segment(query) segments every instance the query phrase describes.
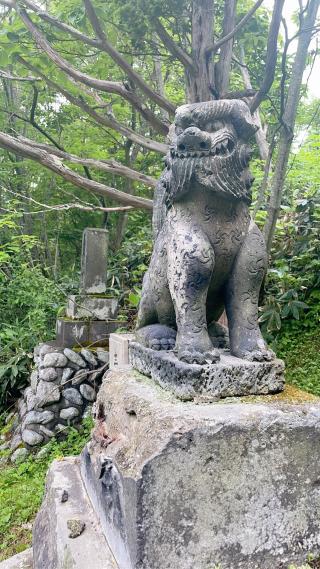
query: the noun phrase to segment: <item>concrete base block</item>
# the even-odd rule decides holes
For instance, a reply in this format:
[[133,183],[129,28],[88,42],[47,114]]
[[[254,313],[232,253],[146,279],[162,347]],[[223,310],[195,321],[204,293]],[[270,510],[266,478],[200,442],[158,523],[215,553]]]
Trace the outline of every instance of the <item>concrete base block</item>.
[[110,358],[109,369],[129,369],[131,366],[129,360],[129,344],[134,338],[134,334],[126,333],[111,333],[109,341],[109,348]]
[[120,327],[124,325],[123,321],[119,321],[115,320],[106,322],[97,320],[69,320],[62,318],[58,318],[56,324],[56,339],[59,345],[65,347],[71,347],[79,345],[84,346],[88,345],[93,346],[107,346],[110,333],[115,332]]
[[173,351],[158,351],[147,348],[136,342],[130,342],[129,352],[131,365],[140,372],[150,377],[164,388],[170,391],[183,400],[191,400],[200,396],[215,398],[276,393],[284,389],[284,364],[282,360],[277,359],[273,361],[252,362],[234,357],[227,350],[220,350],[220,361],[205,365],[189,364],[181,361],[174,355]]
[[68,300],[66,311],[66,317],[74,319],[87,319],[85,318],[100,320],[113,320],[117,318],[118,310],[118,300],[115,298],[109,298],[85,295],[71,295]]
[[75,458],[69,458],[61,461],[55,461],[50,468],[47,479],[45,499],[35,521],[33,533],[33,569],[89,569],[119,569],[106,542],[85,491],[80,476],[78,464],[79,460]]
[[318,554],[320,546],[320,401],[299,391],[297,402],[289,387],[280,395],[219,402],[210,404],[183,403],[135,371],[108,371],[97,400],[98,419],[93,437],[82,456],[82,476],[106,537],[120,569],[212,569],[217,566],[222,569],[287,569],[290,563],[302,564],[308,552]]

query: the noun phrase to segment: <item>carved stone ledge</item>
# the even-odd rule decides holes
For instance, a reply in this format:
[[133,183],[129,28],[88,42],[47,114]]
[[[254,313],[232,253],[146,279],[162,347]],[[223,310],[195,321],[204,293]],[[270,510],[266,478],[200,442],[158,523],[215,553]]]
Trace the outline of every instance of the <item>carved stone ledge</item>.
[[268,362],[251,362],[231,356],[228,351],[221,350],[221,358],[219,362],[205,365],[189,364],[179,361],[172,351],[157,351],[147,348],[136,342],[131,342],[129,350],[131,363],[133,367],[156,382],[165,389],[170,391],[177,397],[183,400],[192,400],[201,396],[214,399],[236,396],[257,395],[276,393],[284,389],[284,362],[278,359]]

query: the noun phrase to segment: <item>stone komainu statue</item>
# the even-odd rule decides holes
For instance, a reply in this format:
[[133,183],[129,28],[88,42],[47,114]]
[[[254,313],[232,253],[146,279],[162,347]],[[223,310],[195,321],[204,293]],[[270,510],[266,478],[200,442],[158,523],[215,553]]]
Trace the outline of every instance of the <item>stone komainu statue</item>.
[[257,361],[270,360],[275,356],[266,346],[258,326],[258,299],[267,264],[267,257],[264,239],[249,214],[253,179],[248,167],[251,153],[248,141],[256,129],[247,105],[241,100],[221,100],[181,106],[177,109],[170,149],[165,161],[166,169],[161,176],[156,192],[153,222],[154,226],[155,240],[150,266],[144,278],[137,325],[137,340],[147,347],[159,350],[173,349],[180,361],[202,364],[219,360],[218,347],[226,347],[227,337],[225,328],[217,323],[225,307],[229,326],[230,351],[235,356]]

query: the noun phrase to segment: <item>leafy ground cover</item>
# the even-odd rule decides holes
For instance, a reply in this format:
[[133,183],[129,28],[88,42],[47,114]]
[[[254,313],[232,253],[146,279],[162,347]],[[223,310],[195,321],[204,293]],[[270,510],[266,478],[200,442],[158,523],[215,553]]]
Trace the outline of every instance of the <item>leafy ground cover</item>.
[[[42,501],[46,474],[49,466],[54,459],[61,459],[66,456],[79,454],[82,450],[89,437],[92,426],[92,419],[85,419],[80,429],[70,428],[66,438],[62,441],[52,441],[41,451],[42,457],[32,456],[19,464],[4,464],[0,469],[0,561],[22,551],[31,545],[31,534],[33,521]],[[1,451],[0,457],[4,458],[6,451]]]

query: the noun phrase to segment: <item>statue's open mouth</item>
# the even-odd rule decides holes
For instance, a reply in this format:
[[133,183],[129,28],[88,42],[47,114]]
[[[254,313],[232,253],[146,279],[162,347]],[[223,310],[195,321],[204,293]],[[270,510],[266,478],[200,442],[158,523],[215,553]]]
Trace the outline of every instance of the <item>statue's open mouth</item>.
[[219,140],[208,148],[207,141],[199,144],[200,148],[196,150],[189,148],[183,144],[179,144],[177,148],[175,147],[170,147],[170,152],[171,158],[196,158],[212,156],[218,156],[225,157],[230,156],[233,152],[235,148],[235,143],[233,139],[229,137],[226,137],[220,140]]

